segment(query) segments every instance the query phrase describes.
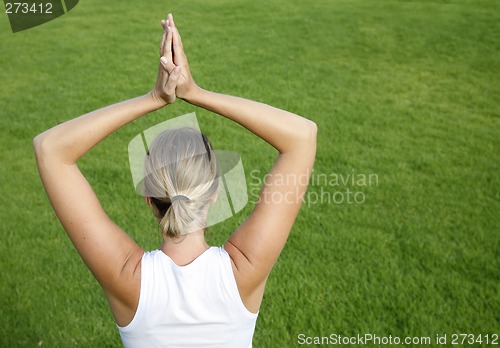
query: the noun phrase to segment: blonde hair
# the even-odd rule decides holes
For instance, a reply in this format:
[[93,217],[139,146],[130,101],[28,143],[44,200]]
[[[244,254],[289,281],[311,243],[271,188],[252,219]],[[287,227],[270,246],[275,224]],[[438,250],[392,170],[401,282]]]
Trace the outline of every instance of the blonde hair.
[[160,229],[164,236],[175,238],[190,232],[194,232],[204,228],[208,212],[209,204],[215,200],[218,188],[218,182],[217,163],[209,141],[204,135],[194,129],[185,127],[186,128],[170,129],[158,135],[152,143],[145,161],[145,177],[143,183],[144,194],[149,197],[156,208],[155,213],[159,221]]

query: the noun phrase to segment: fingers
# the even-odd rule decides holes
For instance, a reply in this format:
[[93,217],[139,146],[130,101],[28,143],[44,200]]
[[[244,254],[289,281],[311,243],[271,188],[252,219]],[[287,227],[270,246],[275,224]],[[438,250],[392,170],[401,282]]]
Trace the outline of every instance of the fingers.
[[184,51],[182,41],[179,33],[174,21],[172,14],[168,14],[168,21],[167,25],[171,28],[172,32],[172,40],[173,58],[175,65],[187,65],[187,58]]
[[164,32],[162,39],[162,43],[160,51],[160,56],[165,56],[170,62],[172,59],[172,47],[173,35],[172,30],[168,25],[166,29]]
[[160,49],[159,53],[161,57],[163,54],[166,42],[167,32],[168,31],[164,30],[164,33],[163,33],[160,45]]
[[169,74],[172,72],[175,67],[173,60],[172,47],[173,34],[172,30],[170,26],[170,20],[169,19],[163,20],[161,22],[164,31],[160,48],[160,62],[166,72]]
[[[181,75],[181,67],[176,66],[174,57],[175,53],[173,46],[174,34],[175,27],[173,23],[173,17],[169,14],[166,20],[162,20],[161,24],[163,28],[163,34],[160,46],[160,63],[157,82],[155,89],[157,95],[167,103],[173,103],[176,99],[176,94],[177,84]],[[181,53],[182,51],[182,44],[181,46]]]

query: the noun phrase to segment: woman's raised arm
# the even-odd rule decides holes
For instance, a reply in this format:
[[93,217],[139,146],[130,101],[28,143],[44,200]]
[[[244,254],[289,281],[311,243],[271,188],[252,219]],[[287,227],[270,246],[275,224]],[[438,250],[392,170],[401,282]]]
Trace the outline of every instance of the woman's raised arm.
[[[51,204],[68,235],[86,264],[104,289],[117,323],[123,324],[127,321],[130,307],[135,311],[138,298],[140,282],[140,262],[143,252],[141,248],[123,231],[111,221],[102,208],[93,190],[76,165],[77,160],[108,135],[126,124],[175,100],[175,89],[180,69],[175,69],[169,73],[159,64],[158,80],[154,89],[146,95],[97,110],[61,124],[46,131],[35,137],[33,142],[39,173]],[[170,29],[165,29],[161,47],[161,55],[171,58],[171,49],[172,33]]]
[[249,310],[257,311],[260,306],[266,280],[284,246],[302,203],[312,169],[316,150],[316,138],[317,128],[315,123],[300,116],[271,106],[241,98],[210,92],[202,89],[195,84],[191,76],[186,56],[183,50],[181,39],[172,17],[168,15],[173,32],[173,43],[174,55],[173,66],[181,66],[181,76],[178,82],[176,95],[193,104],[219,114],[240,124],[276,148],[279,152],[278,157],[266,179],[260,195],[259,200],[250,216],[227,241],[225,248],[233,260],[235,274],[242,299]]

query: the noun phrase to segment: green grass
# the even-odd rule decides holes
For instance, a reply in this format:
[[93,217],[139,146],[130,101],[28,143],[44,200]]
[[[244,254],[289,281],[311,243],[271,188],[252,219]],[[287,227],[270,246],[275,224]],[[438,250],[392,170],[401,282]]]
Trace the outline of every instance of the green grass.
[[[500,39],[500,3],[496,1],[305,1],[287,0],[265,1],[132,1],[106,2],[92,0],[82,1],[68,15],[36,28],[12,35],[5,15],[0,16],[0,30],[1,228],[0,347],[120,347],[121,342],[101,289],[79,258],[52,211],[37,175],[31,143],[36,134],[71,117],[150,91],[155,80],[161,15],[172,10],[177,19],[195,78],[203,87],[262,101],[308,117],[318,123],[319,133],[315,175],[376,174],[379,185],[311,183],[308,204],[303,207],[287,244],[269,280],[254,339],[254,347],[295,347],[300,332],[310,336],[373,334],[381,336],[431,336],[448,334],[448,346],[451,333],[500,334]],[[137,133],[168,118],[196,111],[201,125],[216,147],[241,153],[250,190],[258,183],[251,171],[263,176],[272,164],[276,151],[236,125],[180,101],[166,109],[139,120],[110,136],[81,161],[81,166],[110,216],[146,249],[158,248],[159,238],[152,216],[141,198],[134,193],[128,167],[127,144]],[[210,228],[209,242],[220,245],[251,211],[251,204],[232,219]],[[333,203],[330,197],[347,189],[364,194],[363,204]],[[314,195],[323,193],[323,202],[313,203]]]

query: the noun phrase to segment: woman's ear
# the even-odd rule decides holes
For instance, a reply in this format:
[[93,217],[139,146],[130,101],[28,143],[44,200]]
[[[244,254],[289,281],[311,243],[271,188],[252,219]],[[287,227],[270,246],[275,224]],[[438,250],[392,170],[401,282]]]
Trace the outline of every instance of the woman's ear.
[[147,205],[152,205],[152,201],[151,201],[150,197],[146,196],[144,197],[145,199],[145,201]]

